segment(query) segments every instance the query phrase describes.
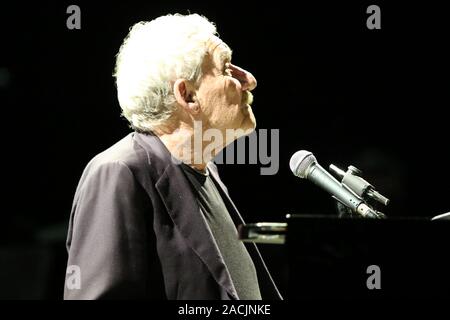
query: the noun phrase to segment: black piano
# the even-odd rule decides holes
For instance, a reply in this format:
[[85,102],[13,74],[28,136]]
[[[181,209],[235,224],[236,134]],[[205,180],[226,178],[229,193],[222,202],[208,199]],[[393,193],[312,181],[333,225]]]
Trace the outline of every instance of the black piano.
[[286,287],[288,292],[286,299],[401,299],[405,298],[422,299],[450,299],[450,220],[440,219],[435,220],[412,218],[365,219],[361,218],[339,218],[334,216],[288,215],[285,222],[277,223],[257,223],[240,226],[240,237],[244,241],[284,246],[285,257],[282,263],[286,264],[288,272]]

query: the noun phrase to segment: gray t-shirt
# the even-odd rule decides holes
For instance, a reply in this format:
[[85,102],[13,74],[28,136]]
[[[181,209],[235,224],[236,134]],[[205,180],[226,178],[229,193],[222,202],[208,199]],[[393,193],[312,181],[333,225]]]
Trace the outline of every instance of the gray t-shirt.
[[261,298],[256,271],[252,260],[247,250],[242,242],[238,240],[237,230],[231,218],[224,202],[214,182],[210,176],[208,170],[203,173],[185,164],[181,165],[195,192],[199,206],[209,226],[218,246],[229,272],[237,292],[239,298],[243,300],[260,300]]

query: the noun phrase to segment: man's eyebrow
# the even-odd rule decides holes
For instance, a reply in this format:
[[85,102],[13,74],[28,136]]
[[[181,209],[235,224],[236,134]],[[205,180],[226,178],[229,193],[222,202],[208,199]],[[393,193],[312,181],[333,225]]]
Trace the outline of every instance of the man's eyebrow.
[[230,62],[232,58],[232,50],[227,46],[225,50],[221,51],[219,58],[220,58],[221,65],[225,64],[226,62]]

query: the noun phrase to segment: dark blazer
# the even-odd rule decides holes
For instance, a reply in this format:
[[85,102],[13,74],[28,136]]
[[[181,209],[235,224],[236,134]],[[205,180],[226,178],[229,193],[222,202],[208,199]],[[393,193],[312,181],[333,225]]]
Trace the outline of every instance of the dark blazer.
[[[65,285],[64,299],[92,299],[107,298],[132,299],[238,299],[232,280],[207,223],[200,211],[191,187],[182,170],[157,136],[138,133],[131,133],[113,146],[92,159],[84,171],[76,191],[70,221],[67,242],[68,256],[68,266],[78,266],[81,274],[80,289],[70,289]],[[262,299],[282,299],[261,257],[255,244],[245,244],[256,268]],[[235,224],[242,224],[243,220],[230,198],[226,188],[219,178],[215,165],[210,163],[208,167]]]

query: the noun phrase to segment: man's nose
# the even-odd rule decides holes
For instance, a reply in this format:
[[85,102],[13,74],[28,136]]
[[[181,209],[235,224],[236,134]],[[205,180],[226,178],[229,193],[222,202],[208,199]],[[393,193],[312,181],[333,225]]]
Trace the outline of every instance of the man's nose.
[[247,91],[252,91],[257,86],[257,82],[255,77],[249,72],[241,68],[230,63],[229,67],[231,70],[232,76],[238,80],[239,80],[242,86],[242,90],[244,91],[249,90]]

